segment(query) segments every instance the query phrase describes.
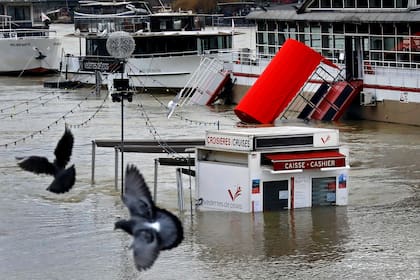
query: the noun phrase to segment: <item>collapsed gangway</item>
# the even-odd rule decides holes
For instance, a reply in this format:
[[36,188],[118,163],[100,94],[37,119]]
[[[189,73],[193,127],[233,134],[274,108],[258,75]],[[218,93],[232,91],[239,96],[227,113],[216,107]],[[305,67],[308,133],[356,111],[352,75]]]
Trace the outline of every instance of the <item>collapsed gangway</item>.
[[341,117],[364,86],[361,80],[345,80],[343,70],[333,63],[302,43],[295,40],[288,39],[258,79],[241,100],[234,110],[236,115],[244,122],[253,123],[272,124],[277,118],[284,119],[307,119],[331,121],[336,121]]
[[233,85],[231,75],[231,71],[225,69],[223,61],[215,57],[203,57],[199,65],[185,85],[171,103],[169,117],[171,116],[177,106],[189,105],[193,104],[200,105],[211,105],[218,97],[222,95],[225,90],[230,90]]

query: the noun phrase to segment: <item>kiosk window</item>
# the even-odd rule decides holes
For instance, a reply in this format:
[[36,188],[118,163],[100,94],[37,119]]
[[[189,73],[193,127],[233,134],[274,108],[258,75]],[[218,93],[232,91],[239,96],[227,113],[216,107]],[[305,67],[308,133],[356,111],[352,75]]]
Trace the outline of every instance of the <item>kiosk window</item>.
[[326,177],[322,178],[312,178],[312,206],[322,206],[335,205],[336,201],[336,177]]

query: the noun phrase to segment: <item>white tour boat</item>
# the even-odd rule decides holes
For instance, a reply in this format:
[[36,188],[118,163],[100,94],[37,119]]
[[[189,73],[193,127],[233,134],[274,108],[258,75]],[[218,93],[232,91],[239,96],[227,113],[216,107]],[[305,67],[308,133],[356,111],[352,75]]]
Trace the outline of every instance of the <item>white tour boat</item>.
[[[35,22],[34,9],[32,3],[24,2],[1,2],[0,9],[4,13],[0,15],[0,50],[2,53],[0,61],[0,74],[40,74],[58,71],[60,60],[60,52],[62,45],[61,39],[52,32],[47,25],[39,20],[38,26]],[[42,15],[39,15],[40,20]]]
[[[122,15],[118,13],[114,14],[84,15],[75,15],[74,20],[76,29],[75,34],[80,37],[80,45],[82,49],[78,54],[67,54],[63,61],[63,70],[68,80],[75,81],[85,84],[98,84],[98,80],[103,85],[107,85],[116,77],[120,77],[124,65],[124,77],[130,78],[130,85],[138,89],[158,90],[177,89],[183,88],[194,72],[199,66],[203,57],[232,47],[232,31],[228,28],[223,31],[204,27],[204,20],[194,13],[181,11],[176,12],[168,11],[146,14]],[[124,64],[110,55],[106,47],[107,40],[110,34],[117,31],[125,31],[135,40],[135,49],[131,56],[125,60]]]

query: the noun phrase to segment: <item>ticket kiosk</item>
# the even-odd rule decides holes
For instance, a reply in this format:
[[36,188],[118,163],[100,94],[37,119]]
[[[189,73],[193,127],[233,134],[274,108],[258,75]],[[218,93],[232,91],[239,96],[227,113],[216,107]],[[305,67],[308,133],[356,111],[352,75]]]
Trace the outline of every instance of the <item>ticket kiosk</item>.
[[281,127],[246,128],[237,128],[229,130],[206,131],[205,145],[196,149],[196,196],[198,209],[249,212],[274,211],[286,209],[320,206],[346,205],[348,201],[348,194],[347,185],[349,165],[348,149],[339,145],[339,130],[331,129],[292,126],[283,126]]

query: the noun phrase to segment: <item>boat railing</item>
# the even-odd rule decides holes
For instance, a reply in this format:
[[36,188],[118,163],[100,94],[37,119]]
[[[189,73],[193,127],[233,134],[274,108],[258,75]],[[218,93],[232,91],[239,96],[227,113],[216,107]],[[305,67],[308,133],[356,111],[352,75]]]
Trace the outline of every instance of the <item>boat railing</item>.
[[11,16],[1,15],[0,16],[0,28],[3,29],[12,29],[12,25]]
[[220,60],[226,63],[231,63],[241,65],[257,66],[261,65],[265,67],[273,57],[275,55],[260,54],[256,54],[255,51],[248,49],[212,49],[210,50],[204,50],[201,54],[197,51],[168,52],[155,53],[147,54],[133,54],[132,56],[136,58],[161,57],[181,56],[186,55],[199,55],[203,56],[216,57]]
[[399,62],[367,60],[365,60],[363,64],[363,79],[365,84],[374,84],[386,86],[394,86],[419,88],[420,85],[418,77],[420,76],[420,63]]
[[148,17],[147,15],[128,15],[123,17],[114,15],[94,15],[90,16],[75,16],[74,21],[74,28],[82,33],[97,33],[105,31],[109,32],[120,31],[135,32],[146,28],[146,24],[145,22]]
[[241,49],[222,49],[216,50],[216,51],[219,56],[228,60],[231,62],[238,64],[252,65],[256,65],[261,61],[271,61],[271,60],[274,56],[274,54],[262,54],[248,48],[243,48]]
[[12,16],[0,15],[0,38],[15,38],[17,39],[23,37],[38,37],[42,38],[49,37],[53,34],[56,34],[57,31],[51,30],[47,27],[43,26],[26,28],[19,28],[19,25],[14,21],[12,21]]
[[32,28],[28,29],[4,29],[0,30],[0,39],[3,38],[14,38],[16,39],[25,37],[38,38],[52,37],[57,36],[56,31],[54,30],[35,28]]
[[[225,62],[232,62],[237,61],[236,57],[244,57],[244,56],[235,51],[229,50],[211,49],[213,50],[208,50],[204,51],[201,55],[197,50],[190,51],[170,52],[162,52],[143,54],[134,54],[130,57],[135,58],[150,58],[163,57],[184,56],[188,56],[193,55],[202,56],[217,57]],[[109,58],[110,56],[91,55],[87,55],[86,57],[95,58]],[[269,57],[265,59],[269,62]],[[250,61],[248,64],[252,64]]]
[[364,71],[367,75],[370,72],[375,72],[375,70],[380,68],[395,69],[413,69],[420,70],[420,63],[411,62],[399,61],[393,61],[373,60],[364,60]]
[[169,52],[159,53],[141,54],[133,54],[132,57],[137,58],[147,58],[164,57],[181,56],[194,55],[198,55],[198,52],[196,51],[184,51],[180,52]]

